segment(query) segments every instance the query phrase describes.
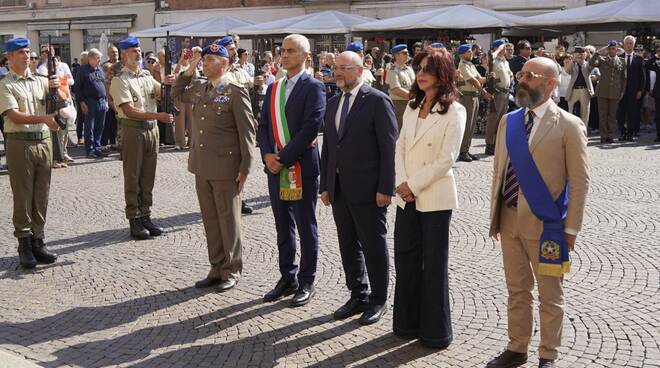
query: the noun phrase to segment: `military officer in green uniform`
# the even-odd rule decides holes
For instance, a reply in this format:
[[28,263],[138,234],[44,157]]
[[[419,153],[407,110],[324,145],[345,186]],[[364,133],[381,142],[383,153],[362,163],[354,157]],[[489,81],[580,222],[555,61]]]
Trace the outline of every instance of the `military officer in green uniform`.
[[[52,155],[51,130],[56,131],[60,128],[55,119],[56,113],[46,114],[46,100],[49,96],[49,88],[59,88],[59,79],[54,79],[49,82],[47,78],[32,73],[29,68],[30,56],[29,41],[25,38],[14,38],[5,42],[5,49],[10,72],[0,82],[0,113],[5,120],[6,154],[14,205],[13,210],[14,234],[18,241],[19,260],[22,267],[28,269],[33,268],[39,263],[53,263],[57,259],[56,255],[48,251],[44,241],[44,232],[50,187]],[[62,94],[58,91],[58,98],[65,99]]]
[[[179,76],[173,89],[173,96],[185,103],[193,103],[193,121],[191,131],[191,147],[188,165],[188,170],[195,175],[196,189],[206,235],[211,269],[207,277],[194,284],[199,288],[217,286],[220,291],[225,291],[234,287],[242,271],[242,254],[240,230],[241,192],[247,177],[252,167],[255,155],[255,126],[248,89],[227,75],[230,65],[228,51],[218,43],[213,43],[202,50],[204,76],[208,79],[195,78],[194,71],[189,69]],[[192,65],[197,65],[200,60],[198,55],[192,59]]]
[[[157,112],[157,100],[160,96],[160,84],[145,70],[140,67],[142,59],[139,41],[133,37],[127,37],[119,43],[123,68],[111,81],[110,91],[119,122],[122,127],[122,144],[121,148],[124,178],[124,188],[126,205],[125,214],[129,220],[131,236],[137,239],[146,239],[150,236],[159,236],[163,230],[151,221],[152,192],[154,184],[159,143],[159,135],[156,120],[172,124],[174,116],[165,112]],[[166,76],[166,82],[173,82],[173,76]]]
[[395,46],[391,50],[395,60],[391,68],[387,72],[387,77],[386,82],[389,86],[389,95],[394,104],[398,127],[401,130],[403,115],[409,100],[409,93],[412,86],[415,81],[415,74],[412,68],[407,65],[408,59],[408,52],[406,44],[400,44]]

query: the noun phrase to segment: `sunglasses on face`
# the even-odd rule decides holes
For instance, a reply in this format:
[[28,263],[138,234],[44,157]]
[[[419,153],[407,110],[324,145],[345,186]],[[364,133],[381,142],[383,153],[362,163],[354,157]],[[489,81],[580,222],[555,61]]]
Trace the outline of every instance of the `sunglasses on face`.
[[533,72],[525,71],[520,71],[516,73],[516,79],[519,80],[526,79],[530,80],[540,78],[548,78],[545,75]]
[[433,68],[432,67],[428,65],[422,68],[421,65],[415,65],[417,66],[413,66],[413,71],[417,74],[422,73],[431,74],[432,76],[433,72]]
[[151,64],[155,64],[156,62],[156,60],[149,59],[145,61],[147,62],[145,63]]
[[30,60],[39,60],[39,58],[37,57],[31,57]]

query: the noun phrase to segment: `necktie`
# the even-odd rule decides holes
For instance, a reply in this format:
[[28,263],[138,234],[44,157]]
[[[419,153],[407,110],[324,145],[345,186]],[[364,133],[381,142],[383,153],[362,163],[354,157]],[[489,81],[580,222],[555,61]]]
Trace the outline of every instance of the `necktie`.
[[630,67],[631,59],[631,55],[627,55],[627,65],[628,69]]
[[344,98],[340,114],[340,119],[338,132],[338,136],[341,137],[345,128],[347,116],[348,115],[350,98],[351,94],[349,93],[344,93],[343,99]]
[[[503,193],[503,197],[505,205],[509,208],[518,206],[517,205],[519,189],[519,183],[517,179],[516,175],[511,162],[509,162],[505,176],[504,189]],[[529,111],[529,116],[528,120],[525,124],[526,134],[528,140],[534,123],[534,113],[531,111]]]

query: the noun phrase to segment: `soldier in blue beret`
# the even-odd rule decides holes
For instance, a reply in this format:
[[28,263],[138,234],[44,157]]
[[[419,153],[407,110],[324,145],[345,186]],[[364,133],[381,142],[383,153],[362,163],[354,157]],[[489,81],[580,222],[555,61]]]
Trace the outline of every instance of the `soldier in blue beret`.
[[30,56],[30,44],[27,38],[11,38],[5,42],[6,56],[9,68],[8,74],[0,82],[0,113],[4,118],[6,154],[12,193],[14,202],[13,211],[14,236],[18,239],[18,249],[20,265],[26,269],[34,268],[39,263],[54,263],[58,256],[49,252],[44,242],[44,231],[51,177],[52,152],[51,131],[55,134],[59,127],[55,120],[56,113],[46,114],[46,101],[49,97],[49,88],[57,89],[57,98],[65,101],[65,97],[59,89],[59,79],[55,78],[51,80],[33,73],[29,70]]
[[346,51],[352,51],[359,54],[362,57],[364,57],[364,53],[363,52],[364,48],[362,43],[360,42],[355,41],[350,43],[349,43],[347,47],[346,46]]
[[430,45],[430,48],[436,51],[440,49],[445,48],[446,50],[446,45],[442,42],[435,42]]
[[[114,76],[111,82],[110,91],[118,118],[118,122],[122,128],[122,142],[121,149],[123,166],[125,199],[126,201],[125,214],[129,221],[131,237],[141,240],[161,235],[162,230],[151,221],[152,192],[154,184],[159,143],[159,134],[156,122],[172,123],[174,118],[170,113],[157,111],[157,99],[160,98],[161,86],[148,71],[141,69],[142,57],[138,38],[128,37],[120,41],[118,46],[121,51],[121,59],[124,66],[119,74]],[[173,83],[174,76],[166,76],[165,83]]]
[[395,46],[391,50],[395,61],[387,71],[386,83],[389,85],[389,95],[393,102],[397,119],[398,129],[401,130],[403,115],[409,100],[409,92],[415,80],[415,74],[412,68],[408,66],[409,56],[406,44],[400,44]]
[[253,167],[255,156],[255,123],[251,108],[251,104],[248,87],[229,76],[229,71],[232,67],[229,51],[217,41],[203,48],[201,56],[194,56],[191,60],[191,65],[198,65],[203,59],[203,71],[207,79],[195,78],[195,68],[189,68],[178,77],[172,91],[173,97],[186,104],[194,104],[192,126],[190,130],[192,142],[188,159],[188,170],[195,175],[195,185],[207,240],[210,268],[207,277],[195,283],[195,287],[202,288],[216,286],[218,290],[225,291],[234,287],[242,272],[242,251],[240,231],[240,221],[241,205],[240,194],[247,177]]

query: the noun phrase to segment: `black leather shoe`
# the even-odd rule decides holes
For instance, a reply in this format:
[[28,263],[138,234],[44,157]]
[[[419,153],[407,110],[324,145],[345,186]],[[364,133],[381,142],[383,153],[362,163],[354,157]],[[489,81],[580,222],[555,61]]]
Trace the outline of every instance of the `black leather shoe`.
[[486,156],[490,156],[494,155],[495,151],[495,145],[488,144],[486,145],[485,154]]
[[479,160],[479,157],[468,152],[467,154],[468,154],[473,161],[475,161]]
[[381,305],[369,305],[359,319],[359,323],[362,325],[368,325],[373,324],[379,321],[386,312],[387,310],[387,304]]
[[241,212],[243,214],[252,214],[253,212],[253,208],[247,205],[245,201],[242,201],[242,205]]
[[50,264],[54,263],[57,259],[57,255],[55,253],[49,252],[45,244],[43,239],[36,238],[32,238],[32,252],[34,256],[38,263]]
[[221,278],[216,278],[208,277],[207,275],[207,277],[203,279],[196,282],[194,286],[196,287],[194,288],[206,288],[221,284],[223,282]]
[[618,142],[626,142],[627,140],[627,136],[625,135],[623,135],[618,138]]
[[490,361],[486,366],[486,368],[513,368],[518,367],[524,365],[527,361],[527,353],[521,353],[515,352],[507,350],[501,354],[497,357]]
[[554,360],[544,359],[545,358],[540,358],[538,367],[541,368],[555,368],[555,364]]
[[365,310],[368,305],[366,301],[359,299],[355,298],[351,298],[348,302],[334,312],[333,318],[339,320],[344,319],[365,311]]
[[299,287],[298,281],[289,282],[283,281],[285,280],[280,279],[274,289],[268,292],[264,297],[264,302],[271,302],[276,301],[282,298],[292,294],[296,292]]
[[155,225],[152,221],[150,217],[151,216],[145,216],[140,218],[141,221],[143,226],[149,233],[149,235],[154,236],[159,236],[163,233],[163,229],[162,228]]
[[309,303],[315,294],[315,287],[311,284],[304,284],[299,287],[291,301],[291,307],[297,307],[305,305]]
[[457,160],[460,161],[467,162],[471,162],[473,161],[469,154],[467,153],[460,153]]
[[137,218],[135,219],[129,219],[130,233],[131,236],[136,239],[140,240],[144,240],[149,238],[149,232],[144,226],[141,220],[142,219]]
[[233,288],[234,288],[237,283],[236,279],[232,278],[228,278],[230,279],[223,281],[219,283],[218,287],[218,291],[223,292],[227,291]]
[[37,266],[37,261],[34,255],[32,249],[32,241],[30,237],[25,237],[23,238],[18,238],[19,245],[18,246],[19,261],[21,266],[26,269],[31,269]]

